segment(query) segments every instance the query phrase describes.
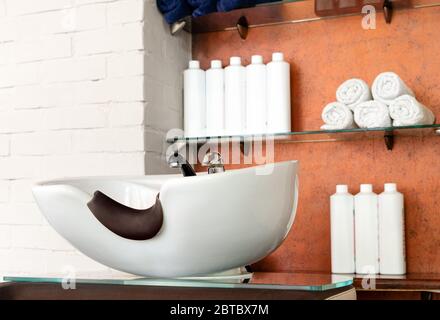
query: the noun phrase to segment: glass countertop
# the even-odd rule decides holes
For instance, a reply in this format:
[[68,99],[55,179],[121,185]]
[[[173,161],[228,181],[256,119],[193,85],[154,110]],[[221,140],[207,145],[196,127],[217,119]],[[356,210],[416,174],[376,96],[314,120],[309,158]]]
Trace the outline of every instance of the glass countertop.
[[[145,278],[128,275],[115,277],[103,278],[96,276],[84,276],[75,278],[76,283],[83,284],[87,284],[148,286],[188,287],[209,288],[242,289],[290,290],[313,291],[324,291],[349,286],[353,284],[353,277],[345,275],[338,275],[314,273],[282,273],[264,272],[246,273],[246,272],[239,275],[225,276],[221,277],[189,278],[162,279],[156,278]],[[59,275],[48,275],[44,276],[4,276],[3,280],[7,282],[44,283],[65,283],[71,280]]]

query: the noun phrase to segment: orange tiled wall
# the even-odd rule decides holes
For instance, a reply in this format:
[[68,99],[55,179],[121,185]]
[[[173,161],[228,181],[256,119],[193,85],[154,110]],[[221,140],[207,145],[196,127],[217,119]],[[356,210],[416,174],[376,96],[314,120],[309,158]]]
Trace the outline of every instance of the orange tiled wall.
[[[230,55],[241,55],[248,64],[251,54],[262,54],[267,62],[273,51],[283,51],[291,66],[292,100],[292,123],[294,131],[318,129],[321,124],[320,113],[325,103],[335,99],[335,90],[342,81],[351,77],[360,77],[370,83],[379,72],[391,70],[397,72],[413,89],[420,101],[427,105],[440,117],[440,8],[425,8],[414,10],[400,11],[395,14],[391,25],[386,25],[378,14],[377,30],[362,30],[360,16],[296,24],[274,26],[251,29],[246,41],[241,40],[236,32],[228,31],[193,35],[193,57],[201,60],[203,67],[207,67],[210,59],[219,58],[226,64]],[[288,144],[277,144],[275,151],[275,161],[294,159],[300,160],[300,198],[296,221],[286,241],[279,249],[256,266],[259,270],[293,271],[303,270],[330,271],[329,197],[334,191],[336,184],[344,183],[349,185],[351,193],[358,193],[359,183],[373,183],[376,192],[382,192],[383,182],[396,182],[400,190],[405,194],[407,262],[409,272],[440,272],[440,137],[406,137],[396,140],[394,150],[387,151],[382,140]]]

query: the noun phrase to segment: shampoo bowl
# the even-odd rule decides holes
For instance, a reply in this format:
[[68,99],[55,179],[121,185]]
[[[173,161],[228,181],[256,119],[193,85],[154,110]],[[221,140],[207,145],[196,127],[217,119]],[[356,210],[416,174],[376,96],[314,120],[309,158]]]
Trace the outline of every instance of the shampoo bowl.
[[[288,161],[209,175],[186,177],[179,175],[158,175],[131,177],[92,177],[55,180],[38,183],[33,189],[38,206],[52,227],[82,253],[99,262],[115,269],[138,275],[150,277],[181,277],[216,273],[254,263],[268,255],[280,245],[287,235],[294,221],[298,198],[297,161]],[[141,240],[124,236],[100,220],[90,203],[98,191],[109,199],[103,200],[116,203],[113,212],[118,215],[118,206],[130,210],[122,220],[119,216],[119,225],[136,217],[137,212],[147,212],[148,208],[160,207],[161,218],[156,220],[156,230]],[[264,174],[265,169],[271,169],[270,174]]]

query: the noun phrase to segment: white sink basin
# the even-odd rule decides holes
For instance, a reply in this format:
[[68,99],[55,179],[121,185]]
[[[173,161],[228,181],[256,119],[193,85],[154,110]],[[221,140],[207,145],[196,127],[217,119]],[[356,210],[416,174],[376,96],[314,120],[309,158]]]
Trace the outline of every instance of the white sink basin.
[[[228,171],[222,173],[185,177],[178,175],[160,175],[129,177],[91,177],[41,182],[32,189],[40,209],[54,229],[80,251],[95,260],[112,268],[138,275],[153,277],[180,277],[215,273],[255,263],[276,249],[286,237],[294,221],[298,198],[297,161],[290,161],[262,166]],[[158,193],[163,212],[163,221],[157,234],[146,240],[133,240],[119,235],[109,229],[98,220],[87,205],[98,190],[114,200],[126,206],[137,209],[146,209],[155,204]],[[270,174],[262,174],[270,166],[274,166]]]

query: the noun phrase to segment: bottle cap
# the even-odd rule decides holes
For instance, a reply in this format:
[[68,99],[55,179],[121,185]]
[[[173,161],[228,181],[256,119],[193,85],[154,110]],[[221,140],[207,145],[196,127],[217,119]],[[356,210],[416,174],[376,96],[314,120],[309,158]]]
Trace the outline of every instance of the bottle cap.
[[220,60],[212,60],[211,63],[211,69],[221,69],[222,67],[222,61]]
[[284,57],[283,53],[279,52],[274,52],[272,55],[272,61],[284,61]]
[[232,56],[234,57],[230,57],[230,65],[234,65],[237,66],[241,65],[241,59],[240,57]]
[[251,63],[254,64],[262,64],[263,62],[263,57],[260,55],[253,55],[251,58]]
[[336,185],[336,192],[339,193],[347,193],[348,191],[348,186],[346,185]]
[[393,192],[397,191],[397,187],[396,183],[385,183],[384,186],[384,191],[387,192]]
[[373,190],[372,184],[361,184],[360,187],[360,192],[371,193]]
[[189,63],[189,69],[200,69],[200,62],[197,60],[190,60]]

